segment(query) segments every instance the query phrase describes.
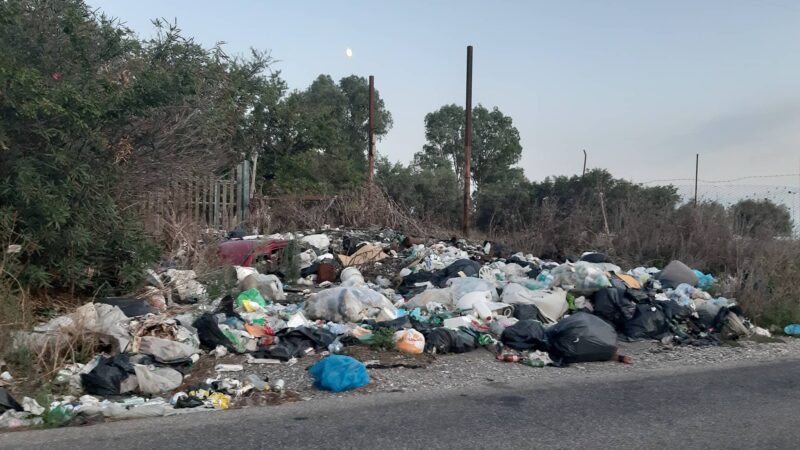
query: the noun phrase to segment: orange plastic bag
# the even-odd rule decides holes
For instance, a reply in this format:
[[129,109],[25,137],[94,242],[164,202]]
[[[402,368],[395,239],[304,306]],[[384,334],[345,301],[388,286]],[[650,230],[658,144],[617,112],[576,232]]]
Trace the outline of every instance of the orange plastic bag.
[[419,354],[424,351],[425,343],[425,337],[415,329],[399,330],[394,335],[395,347],[400,351],[406,353]]

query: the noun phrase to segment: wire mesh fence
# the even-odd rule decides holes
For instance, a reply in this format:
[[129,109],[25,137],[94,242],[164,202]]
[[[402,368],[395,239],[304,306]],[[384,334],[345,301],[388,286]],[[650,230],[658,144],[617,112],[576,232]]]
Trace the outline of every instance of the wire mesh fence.
[[[767,200],[785,207],[789,212],[793,222],[795,237],[800,238],[800,173],[765,175],[750,176],[724,180],[710,180],[701,178],[697,179],[697,202],[712,201],[729,207],[742,200]],[[684,178],[682,179],[665,179],[653,180],[641,183],[648,186],[663,185],[672,185],[676,187],[683,202],[693,202],[695,198],[695,178]]]

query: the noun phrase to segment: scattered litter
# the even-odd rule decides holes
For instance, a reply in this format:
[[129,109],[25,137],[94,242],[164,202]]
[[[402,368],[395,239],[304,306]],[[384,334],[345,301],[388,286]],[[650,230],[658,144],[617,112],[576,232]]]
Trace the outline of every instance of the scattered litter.
[[244,370],[243,366],[238,364],[219,364],[214,367],[215,372],[239,372],[243,370]]
[[[587,252],[577,262],[558,263],[515,252],[498,242],[440,241],[412,238],[390,230],[309,234],[294,233],[234,241],[223,256],[237,265],[227,273],[237,280],[224,297],[212,299],[195,272],[170,265],[146,273],[150,286],[132,296],[103,298],[14,335],[13,346],[38,350],[66,345],[77,327],[99,338],[98,353],[85,364],[69,363],[57,369],[51,381],[64,394],[45,406],[26,396],[19,404],[4,387],[0,387],[0,428],[30,426],[43,422],[65,424],[94,415],[103,418],[157,417],[254,405],[261,401],[290,401],[302,398],[294,391],[300,380],[267,379],[293,366],[296,372],[308,366],[300,361],[317,361],[307,369],[317,388],[338,393],[370,384],[368,369],[395,367],[416,368],[428,366],[438,355],[487,349],[476,356],[536,368],[594,361],[632,362],[630,357],[617,353],[618,340],[656,340],[667,346],[719,345],[721,341],[753,336],[772,337],[770,332],[751,323],[734,300],[710,295],[720,283],[713,276],[674,260],[664,268],[636,267],[624,273],[605,253]],[[8,371],[0,373],[0,385],[12,386],[18,382]],[[785,327],[784,334],[800,336],[800,323]],[[278,250],[282,254],[263,265],[260,257]]]

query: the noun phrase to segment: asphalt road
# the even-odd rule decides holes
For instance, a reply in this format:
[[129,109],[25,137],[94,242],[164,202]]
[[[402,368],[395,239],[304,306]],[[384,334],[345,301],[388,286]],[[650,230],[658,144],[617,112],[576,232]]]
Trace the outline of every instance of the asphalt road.
[[0,434],[0,448],[92,449],[229,448],[241,449],[258,448],[496,448],[661,448],[760,448],[800,448],[800,360],[745,366],[730,366],[705,370],[679,370],[642,372],[626,377],[588,378],[578,372],[560,382],[507,384],[488,381],[482,386],[460,391],[372,394],[336,398],[271,407],[117,422],[85,427]]

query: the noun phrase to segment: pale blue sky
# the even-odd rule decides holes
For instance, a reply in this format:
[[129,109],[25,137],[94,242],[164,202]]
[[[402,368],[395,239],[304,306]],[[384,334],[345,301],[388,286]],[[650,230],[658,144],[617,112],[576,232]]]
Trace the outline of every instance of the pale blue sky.
[[[423,116],[445,103],[464,103],[465,46],[474,45],[474,102],[497,107],[512,117],[520,132],[524,151],[520,164],[530,179],[580,172],[583,147],[589,151],[589,167],[605,167],[615,175],[637,181],[691,177],[694,173],[694,153],[701,152],[701,179],[725,179],[764,174],[798,173],[800,164],[800,2],[791,0],[749,1],[422,1],[224,1],[88,0],[147,38],[152,34],[151,18],[176,18],[183,31],[207,47],[224,40],[229,54],[245,54],[250,47],[270,50],[291,89],[303,89],[321,72],[338,79],[351,74],[372,75],[394,118],[394,127],[377,148],[391,159],[406,162],[424,143]],[[353,59],[345,58],[346,47],[353,48]]]

